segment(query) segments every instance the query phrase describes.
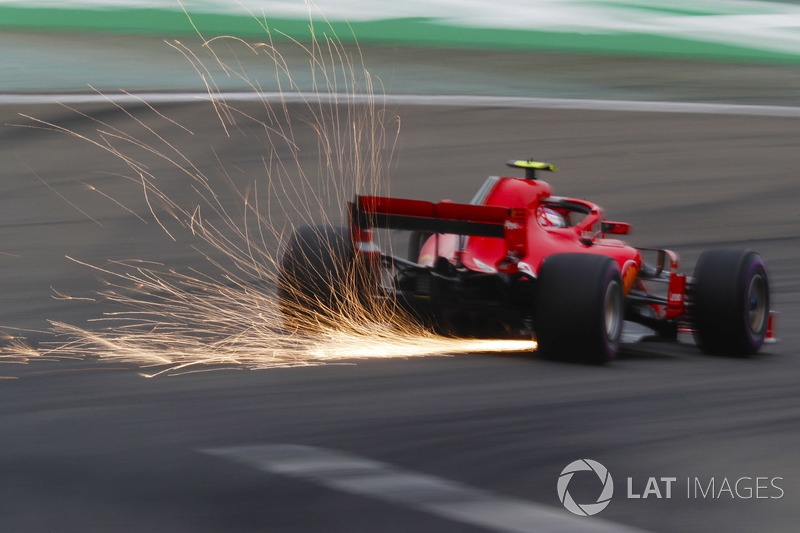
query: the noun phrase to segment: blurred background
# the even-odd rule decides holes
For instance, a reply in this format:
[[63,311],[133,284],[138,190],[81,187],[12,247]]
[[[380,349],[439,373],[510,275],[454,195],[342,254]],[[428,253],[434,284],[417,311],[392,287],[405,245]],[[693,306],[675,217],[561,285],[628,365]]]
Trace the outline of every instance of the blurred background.
[[[270,2],[254,1],[83,1],[63,2],[4,0],[0,3],[2,38],[3,91],[86,90],[87,85],[105,89],[196,89],[197,77],[181,56],[163,45],[163,38],[188,40],[229,35],[257,41],[286,42],[289,37],[307,42],[313,26],[348,43],[360,42],[370,71],[380,79],[387,93],[430,94],[470,94],[719,101],[749,103],[793,103],[796,96],[798,58],[800,54],[800,8],[792,2],[726,1],[687,2],[679,0],[658,3],[631,1],[485,1],[357,2],[330,0],[308,3],[291,0]],[[267,90],[274,89],[274,77],[260,67],[247,72]],[[242,88],[242,81],[221,76],[216,80],[222,88]],[[255,62],[240,52],[239,59]]]
[[[209,268],[189,234],[173,242],[151,219],[139,187],[118,177],[130,171],[119,159],[71,136],[31,127],[30,116],[92,137],[100,130],[161,135],[208,175],[243,186],[264,176],[264,127],[244,119],[227,132],[213,105],[200,99],[208,87],[251,94],[231,102],[245,115],[260,117],[265,108],[252,92],[286,90],[289,76],[250,47],[271,40],[286,62],[296,92],[322,88],[359,91],[368,88],[361,61],[387,111],[386,185],[397,196],[468,201],[487,176],[505,173],[504,161],[523,156],[554,163],[562,170],[549,179],[556,194],[590,199],[605,207],[609,218],[632,223],[632,244],[676,249],[688,274],[702,250],[720,247],[752,248],[767,260],[782,342],[747,360],[704,356],[687,337],[682,344],[649,342],[625,348],[619,359],[602,368],[548,362],[530,354],[469,354],[421,359],[378,359],[342,365],[250,372],[231,370],[146,379],[136,365],[92,361],[40,361],[0,366],[0,531],[613,531],[628,527],[654,531],[793,531],[800,517],[798,312],[800,308],[800,179],[800,7],[793,2],[709,1],[385,1],[102,1],[0,0],[0,326],[35,343],[50,341],[48,318],[86,325],[109,309],[102,304],[54,299],[54,291],[89,297],[104,284],[66,255],[97,265],[133,257],[161,262],[171,269]],[[245,462],[231,447],[269,444],[314,446],[309,462],[331,459],[332,450],[470,490],[406,494],[392,483],[382,490],[336,488],[329,474],[286,475],[287,448]],[[689,498],[682,484],[673,499],[626,499],[626,478],[633,478],[639,490],[651,475],[694,479],[781,478],[782,498]],[[564,466],[579,458],[597,459],[615,476],[614,500],[600,516],[574,522],[557,497],[556,482]],[[356,62],[355,78],[319,81],[306,53],[312,31],[322,43],[335,35]],[[195,201],[189,180],[160,158],[144,159],[166,193],[188,206]],[[320,148],[313,131],[299,127],[295,137],[303,168],[317,168]],[[426,503],[439,497],[477,510],[449,515]],[[128,90],[143,97],[117,108],[93,90],[109,95]],[[309,110],[290,102],[287,114],[302,125]],[[224,36],[238,38],[215,41],[212,56],[202,42]],[[235,206],[238,197],[224,188],[221,198]],[[599,486],[575,494],[591,501]],[[346,471],[344,458],[335,455],[333,467]],[[286,214],[275,215],[276,225],[292,222]],[[92,185],[126,207],[93,193]],[[203,451],[228,450],[221,458]]]

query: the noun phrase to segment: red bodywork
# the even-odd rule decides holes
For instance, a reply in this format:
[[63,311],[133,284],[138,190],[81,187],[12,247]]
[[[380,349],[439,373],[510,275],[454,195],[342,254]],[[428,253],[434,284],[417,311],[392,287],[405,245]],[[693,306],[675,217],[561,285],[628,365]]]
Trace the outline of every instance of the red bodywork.
[[[510,208],[510,216],[505,221],[505,239],[475,236],[468,239],[459,258],[466,268],[480,272],[501,271],[507,273],[521,272],[536,276],[544,259],[550,255],[560,253],[584,253],[604,255],[614,258],[622,271],[632,267],[637,273],[642,261],[640,252],[616,239],[608,239],[599,230],[603,211],[595,204],[570,198],[570,202],[584,206],[591,212],[572,227],[546,227],[540,224],[537,212],[542,201],[551,197],[551,188],[546,182],[511,178],[500,178],[486,196],[484,205]],[[446,235],[439,238],[439,255],[457,260],[458,235]],[[423,248],[419,262],[423,266],[432,265],[436,255],[436,238],[431,238]],[[574,216],[574,213],[563,212],[564,217]]]
[[[724,347],[726,331],[714,322],[713,292],[723,290],[712,282],[700,282],[679,272],[678,255],[669,250],[634,247],[614,237],[629,233],[629,224],[605,220],[600,206],[584,200],[553,196],[549,183],[536,179],[535,170],[557,170],[551,164],[528,161],[508,161],[510,167],[526,169],[526,178],[490,177],[470,204],[424,201],[359,195],[351,206],[351,237],[357,254],[380,275],[368,277],[375,282],[373,294],[379,298],[392,294],[398,302],[441,333],[467,335],[526,335],[543,333],[552,346],[566,338],[556,322],[548,319],[560,312],[560,323],[570,320],[570,313],[580,316],[600,344],[588,345],[599,361],[612,357],[621,331],[616,325],[620,310],[624,321],[639,324],[666,338],[676,339],[678,332],[693,332]],[[740,333],[749,335],[737,349],[745,353],[761,346],[751,339],[774,342],[774,313],[770,310],[764,331],[756,328],[761,307],[768,306],[767,280],[762,261],[750,250],[709,250],[705,269],[695,267],[709,280],[708,267],[724,273],[726,266],[719,261],[749,261],[762,271],[732,280],[742,285],[742,315],[719,312]],[[410,230],[408,259],[383,253],[373,240],[372,229]],[[593,283],[592,270],[579,265],[600,265],[606,274],[602,305],[596,305],[602,317],[600,335],[594,309],[581,305],[595,305],[599,298],[589,285],[572,283],[571,279]],[[738,294],[740,287],[727,280],[724,289],[728,294]],[[573,254],[606,256],[614,261],[592,257],[568,257]]]
[[[421,228],[431,229],[432,234],[423,244],[417,262],[422,267],[433,267],[439,257],[443,257],[459,267],[480,273],[498,273],[536,277],[543,262],[548,256],[564,253],[598,254],[613,258],[619,266],[625,296],[633,289],[647,291],[639,276],[643,263],[642,251],[614,238],[608,238],[607,234],[628,234],[628,224],[604,220],[602,209],[595,204],[579,199],[552,197],[550,185],[544,181],[509,177],[491,178],[472,204],[458,204],[447,201],[435,202],[368,196],[357,197],[357,212],[387,217],[386,225],[371,220],[365,224],[355,224],[353,237],[358,247],[365,252],[371,239],[370,226],[409,228],[405,224],[412,220]],[[684,313],[686,277],[678,272],[678,259],[676,253],[666,250],[652,250],[658,254],[658,273],[665,273],[661,280],[669,282],[665,304],[650,304],[659,319],[676,319]],[[567,227],[556,227],[542,223],[538,213],[544,207],[557,212],[567,221]],[[436,222],[462,224],[454,232],[433,231]]]

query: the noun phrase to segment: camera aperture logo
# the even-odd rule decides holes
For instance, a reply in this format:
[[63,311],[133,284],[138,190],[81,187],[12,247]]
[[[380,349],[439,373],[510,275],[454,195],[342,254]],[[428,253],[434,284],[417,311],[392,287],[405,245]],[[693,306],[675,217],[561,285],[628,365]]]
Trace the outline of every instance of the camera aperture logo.
[[[580,459],[571,463],[564,468],[559,477],[557,487],[559,499],[566,509],[577,515],[584,516],[591,516],[597,514],[606,508],[610,502],[613,495],[614,486],[612,478],[606,467],[596,461],[589,459]],[[602,484],[602,491],[595,502],[579,504],[572,497],[568,489],[575,473],[581,471],[591,471],[595,473]]]

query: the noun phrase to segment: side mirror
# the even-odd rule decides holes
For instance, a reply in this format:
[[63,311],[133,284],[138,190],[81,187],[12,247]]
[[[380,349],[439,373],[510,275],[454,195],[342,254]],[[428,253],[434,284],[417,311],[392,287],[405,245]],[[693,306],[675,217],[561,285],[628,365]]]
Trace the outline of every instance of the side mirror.
[[631,229],[630,224],[621,222],[602,221],[601,226],[601,232],[604,234],[625,235],[629,234]]

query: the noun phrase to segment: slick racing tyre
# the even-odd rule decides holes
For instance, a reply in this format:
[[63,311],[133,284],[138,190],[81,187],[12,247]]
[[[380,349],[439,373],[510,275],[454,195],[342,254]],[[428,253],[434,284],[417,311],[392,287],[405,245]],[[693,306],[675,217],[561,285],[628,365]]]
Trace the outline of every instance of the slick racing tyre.
[[756,353],[763,344],[768,327],[770,303],[769,282],[765,266],[759,255],[753,251],[736,249],[707,250],[699,258],[695,268],[691,294],[694,337],[699,347],[705,352],[720,355],[744,356]]
[[546,258],[539,271],[534,314],[536,338],[541,352],[551,358],[602,364],[617,355],[624,317],[623,294],[619,268],[615,260],[607,256],[583,254],[558,254]]
[[319,323],[334,322],[336,314],[351,292],[355,252],[348,228],[323,225],[319,226],[302,226],[295,231],[288,243],[281,261],[278,279],[278,298],[285,325],[296,328],[307,329]]

